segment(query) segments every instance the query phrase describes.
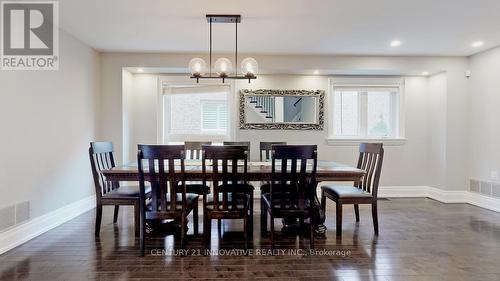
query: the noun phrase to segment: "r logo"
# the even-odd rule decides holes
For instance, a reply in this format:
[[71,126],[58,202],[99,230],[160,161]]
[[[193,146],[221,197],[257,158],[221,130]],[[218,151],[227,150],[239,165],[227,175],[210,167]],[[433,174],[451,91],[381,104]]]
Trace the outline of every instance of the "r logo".
[[5,3],[3,7],[4,35],[4,55],[53,55],[53,4],[46,3],[42,4],[24,3]]

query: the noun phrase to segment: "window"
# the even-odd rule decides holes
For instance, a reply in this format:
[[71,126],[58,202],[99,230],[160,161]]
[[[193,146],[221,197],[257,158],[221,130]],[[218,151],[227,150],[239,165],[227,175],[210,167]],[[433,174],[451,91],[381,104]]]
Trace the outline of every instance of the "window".
[[366,86],[362,84],[333,84],[331,94],[333,104],[331,117],[333,118],[331,125],[330,139],[334,142],[337,140],[378,140],[403,139],[403,132],[400,122],[402,109],[401,108],[401,86],[398,84],[379,84]]
[[176,87],[168,87],[164,88],[163,101],[163,143],[172,142],[183,141],[188,138],[196,139],[197,136],[204,140],[210,140],[214,141],[222,139],[229,134],[228,101],[229,86],[180,86]]

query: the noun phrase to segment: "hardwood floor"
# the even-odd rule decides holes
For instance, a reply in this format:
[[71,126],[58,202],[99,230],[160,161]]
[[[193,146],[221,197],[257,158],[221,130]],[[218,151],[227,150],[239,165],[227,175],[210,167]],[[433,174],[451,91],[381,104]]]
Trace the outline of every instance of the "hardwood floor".
[[[112,225],[113,207],[105,208],[100,238],[94,238],[94,211],[89,212],[22,245],[0,256],[0,280],[117,280],[184,279],[193,278],[204,279],[339,280],[500,280],[500,214],[465,204],[444,204],[428,199],[391,199],[379,201],[380,237],[374,237],[369,205],[360,206],[361,222],[356,226],[353,208],[344,207],[344,224],[342,241],[335,238],[335,207],[333,202],[328,202],[326,223],[328,230],[325,238],[317,238],[315,242],[316,255],[296,255],[288,251],[285,255],[267,256],[255,251],[270,249],[269,237],[260,237],[258,201],[255,206],[254,255],[244,256],[225,255],[195,256],[197,250],[202,250],[202,237],[192,237],[191,223],[186,246],[191,255],[182,257],[162,254],[171,254],[170,249],[178,249],[178,238],[173,236],[161,237],[148,240],[147,256],[140,259],[138,241],[134,236],[132,208],[121,207],[118,224]],[[225,223],[226,232],[219,242],[216,223],[212,223],[212,250],[242,248],[242,234],[236,232],[243,228],[240,222],[229,222]],[[308,237],[298,238],[290,236],[277,235],[276,244],[277,249],[308,249]],[[326,250],[332,250],[334,255],[324,255]],[[282,224],[276,221],[278,227]]]

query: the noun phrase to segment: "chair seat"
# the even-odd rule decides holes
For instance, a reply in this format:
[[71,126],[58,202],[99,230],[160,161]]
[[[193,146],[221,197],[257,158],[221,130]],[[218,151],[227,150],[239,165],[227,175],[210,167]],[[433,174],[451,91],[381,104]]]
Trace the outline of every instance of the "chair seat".
[[[290,198],[290,197],[281,198],[282,194],[283,193],[278,193],[273,196],[274,209],[280,209],[282,208],[281,203],[283,199],[284,203],[284,208],[283,210],[289,209],[290,210],[295,210],[293,209],[299,210],[299,208],[297,202],[292,202]],[[263,200],[264,198],[264,202],[270,209],[271,205],[271,202],[270,193],[266,193],[262,195]],[[310,200],[306,199],[304,203],[304,209],[308,208],[310,204]]]
[[[140,189],[138,185],[124,185],[126,186],[121,186],[118,188],[107,193],[102,196],[104,198],[133,198],[131,197],[137,198],[139,197]],[[146,186],[145,190],[146,194],[150,193],[152,189],[148,186]]]
[[[228,193],[228,208],[229,210],[233,210],[233,197],[236,197],[236,208],[239,210],[243,209],[248,206],[249,200],[248,194],[242,193],[235,193],[234,192],[235,196],[233,196],[233,193]],[[207,199],[206,208],[210,210],[214,210],[214,201],[213,194],[208,194]],[[219,207],[222,208],[223,195],[221,192],[219,195]]]
[[[192,181],[186,181],[186,192],[189,193],[193,193],[201,195],[206,194],[208,194],[210,191],[210,187],[206,185],[205,186],[202,182]],[[177,192],[182,192],[182,186],[180,182],[179,181],[177,188]]]
[[339,198],[373,198],[372,194],[356,187],[352,186],[342,185],[337,185],[328,184],[324,185],[320,185],[321,189],[326,193],[328,193]]
[[[186,193],[186,197],[187,205],[190,206],[191,206],[198,200],[199,196],[198,194],[190,193]],[[182,194],[177,193],[176,196],[176,210],[181,210],[182,208]],[[167,200],[167,204],[168,206],[171,201],[170,195],[168,192],[166,195]],[[147,210],[151,211],[151,206],[150,201],[147,205]]]

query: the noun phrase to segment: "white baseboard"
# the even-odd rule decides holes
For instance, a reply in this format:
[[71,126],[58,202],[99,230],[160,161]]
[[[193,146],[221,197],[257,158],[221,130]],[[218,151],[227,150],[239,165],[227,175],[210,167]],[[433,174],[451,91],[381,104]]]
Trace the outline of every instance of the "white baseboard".
[[26,242],[60,225],[94,208],[96,204],[95,196],[90,196],[38,217],[32,219],[16,226],[4,232],[0,233],[0,254],[1,254]]
[[500,212],[500,199],[495,198],[467,191],[450,191],[428,186],[380,186],[378,196],[382,198],[421,197],[426,197],[445,203],[465,203],[473,205],[497,212]]

